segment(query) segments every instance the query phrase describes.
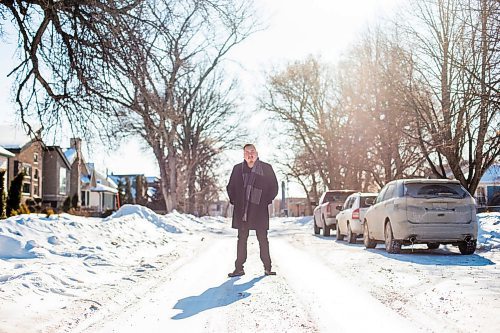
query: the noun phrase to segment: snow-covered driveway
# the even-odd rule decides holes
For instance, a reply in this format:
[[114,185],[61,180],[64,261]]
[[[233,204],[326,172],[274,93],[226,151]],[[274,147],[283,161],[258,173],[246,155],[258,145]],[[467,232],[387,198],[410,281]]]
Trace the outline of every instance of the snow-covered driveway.
[[[245,276],[229,279],[226,274],[233,269],[236,247],[236,231],[229,228],[227,221],[200,220],[179,214],[164,219],[142,212],[139,217],[119,216],[106,222],[83,221],[54,224],[49,233],[59,232],[60,245],[43,246],[38,238],[38,255],[0,260],[0,332],[279,332],[380,332],[390,330],[409,332],[498,332],[500,327],[500,285],[498,231],[500,216],[496,215],[482,230],[481,247],[475,255],[462,256],[452,247],[429,251],[424,246],[404,249],[402,254],[389,255],[380,247],[366,251],[360,241],[356,244],[335,241],[335,237],[313,236],[310,218],[279,218],[271,220],[270,250],[277,276],[264,277],[256,237],[251,233]],[[86,255],[88,247],[75,244],[75,251],[64,241],[63,230],[73,224],[83,229],[83,223],[89,223],[89,229],[79,235],[71,228],[71,239],[91,240],[91,230],[105,230],[113,240],[118,240],[123,247],[105,249],[111,239],[97,238],[92,241],[109,253]],[[40,237],[42,226],[23,221],[17,230],[13,222],[2,235],[21,234],[26,238]],[[66,283],[58,289],[51,285],[42,273],[58,267],[60,281],[80,281],[77,289]],[[90,263],[100,258],[96,263],[83,265],[85,272],[91,271],[94,279],[87,278],[81,268],[82,258]],[[127,234],[117,234],[117,225]],[[37,232],[30,236],[28,226]],[[150,221],[155,226],[151,230],[147,225]],[[27,272],[28,264],[36,271]],[[58,256],[64,252],[64,263]]]

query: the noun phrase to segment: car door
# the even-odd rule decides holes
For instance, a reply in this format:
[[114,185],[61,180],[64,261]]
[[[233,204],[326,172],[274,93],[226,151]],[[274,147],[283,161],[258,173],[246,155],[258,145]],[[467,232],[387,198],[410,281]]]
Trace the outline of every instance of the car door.
[[313,212],[314,218],[318,227],[322,228],[324,227],[323,222],[321,216],[321,210],[320,206],[323,202],[326,192],[321,196],[319,203],[315,208]]
[[385,212],[384,199],[389,186],[389,184],[382,189],[377,198],[373,206],[370,210],[369,219],[370,219],[368,227],[369,227],[371,235],[374,239],[379,240],[383,240],[384,234],[384,223]]
[[381,232],[381,239],[385,239],[385,222],[388,218],[390,221],[394,211],[394,203],[396,191],[396,183],[391,183],[393,184],[389,184],[382,200],[382,205],[380,205],[384,208],[380,210],[381,214],[377,220],[379,228],[376,229]]
[[346,233],[347,231],[347,220],[349,217],[350,208],[351,208],[353,203],[355,199],[355,197],[349,197],[344,203],[342,210],[337,216],[337,224],[338,222],[342,233]]

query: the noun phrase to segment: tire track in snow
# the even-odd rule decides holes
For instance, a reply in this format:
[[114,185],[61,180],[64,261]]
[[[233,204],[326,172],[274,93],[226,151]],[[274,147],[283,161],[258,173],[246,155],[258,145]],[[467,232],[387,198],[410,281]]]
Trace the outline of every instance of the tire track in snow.
[[391,331],[395,330],[409,332],[415,332],[420,331],[415,325],[378,301],[365,291],[361,290],[332,270],[318,259],[305,252],[298,249],[291,245],[281,236],[276,236],[272,240],[271,254],[274,262],[279,270],[279,274],[285,275],[288,283],[293,289],[297,295],[309,310],[321,332],[356,332],[379,331]]
[[227,274],[234,264],[236,245],[236,237],[228,237],[220,236],[207,240],[208,244],[188,258],[182,258],[175,264],[176,268],[168,269],[160,276],[162,281],[155,290],[145,290],[143,298],[136,300],[131,300],[130,304],[126,305],[122,313],[112,313],[83,328],[82,332],[218,332],[256,331],[261,332],[317,332],[318,330],[296,296],[283,277],[265,277],[259,257],[257,241],[253,235],[249,238],[248,251],[248,259],[245,267],[246,275],[239,278],[227,279]]

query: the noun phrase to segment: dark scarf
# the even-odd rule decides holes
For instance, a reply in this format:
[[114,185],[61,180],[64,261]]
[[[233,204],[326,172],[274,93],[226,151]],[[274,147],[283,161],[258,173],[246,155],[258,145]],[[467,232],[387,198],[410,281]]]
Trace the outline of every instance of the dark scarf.
[[247,221],[247,217],[248,213],[249,203],[259,205],[261,198],[262,194],[262,190],[254,187],[256,177],[264,175],[263,171],[262,164],[258,158],[257,159],[252,167],[250,173],[243,172],[243,168],[245,163],[245,160],[242,164],[242,170],[243,180],[245,192],[245,203],[244,212],[243,216],[242,221]]

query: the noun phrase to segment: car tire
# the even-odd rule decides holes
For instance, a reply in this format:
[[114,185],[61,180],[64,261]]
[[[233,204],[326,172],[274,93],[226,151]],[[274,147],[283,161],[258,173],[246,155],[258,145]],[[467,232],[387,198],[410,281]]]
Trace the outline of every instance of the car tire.
[[345,238],[344,237],[341,233],[340,228],[340,223],[337,222],[336,227],[336,239],[337,241],[341,241]]
[[376,246],[376,242],[372,239],[369,236],[369,232],[367,223],[365,220],[363,228],[363,241],[365,248],[375,248]]
[[440,244],[441,243],[428,243],[427,245],[428,249],[432,250],[437,249],[439,248]]
[[317,226],[315,217],[313,217],[313,223],[314,233],[315,235],[319,235],[320,231],[320,228]]
[[470,255],[474,253],[477,247],[477,240],[472,240],[468,241],[460,242],[458,245],[460,252],[463,255]]
[[353,233],[349,222],[347,225],[347,237],[348,243],[352,244],[356,242],[357,235]]
[[385,230],[384,234],[385,238],[385,248],[388,253],[396,254],[401,252],[401,243],[398,241],[394,239],[394,238],[390,221],[388,221],[385,226]]
[[327,237],[330,236],[330,227],[326,225],[325,219],[323,217],[323,226],[324,224],[323,231],[323,236]]

